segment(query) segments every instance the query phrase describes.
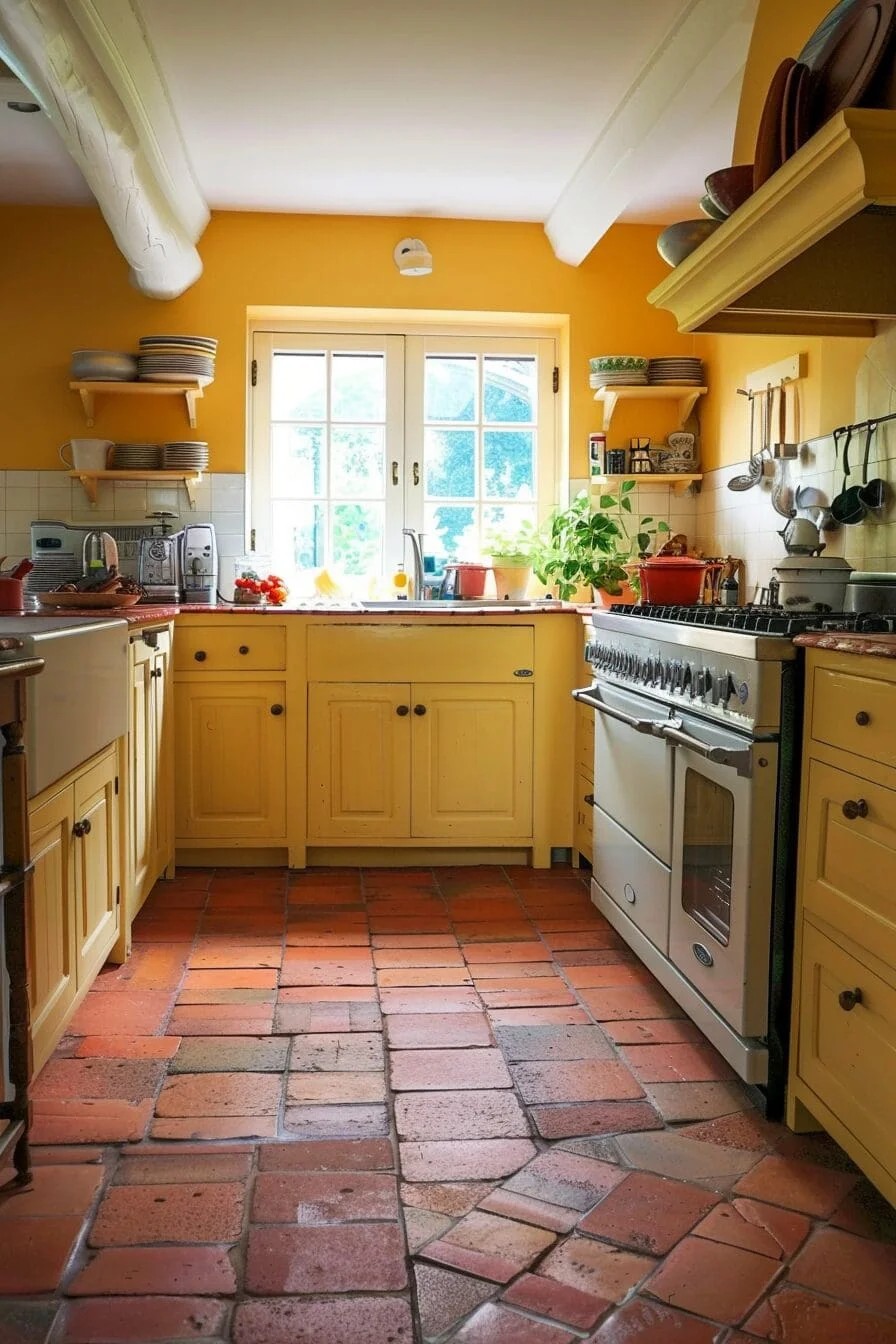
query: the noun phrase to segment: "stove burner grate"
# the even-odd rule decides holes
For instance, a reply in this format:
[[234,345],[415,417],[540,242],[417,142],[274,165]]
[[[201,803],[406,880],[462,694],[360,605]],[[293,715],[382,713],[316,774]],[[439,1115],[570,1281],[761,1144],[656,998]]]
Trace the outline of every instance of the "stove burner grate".
[[758,606],[732,607],[710,606],[676,606],[645,603],[641,605],[618,604],[612,607],[612,615],[628,615],[643,619],[762,634],[790,636],[811,631],[842,631],[860,633],[896,633],[896,616],[879,613],[834,612],[808,612],[790,613],[779,607]]

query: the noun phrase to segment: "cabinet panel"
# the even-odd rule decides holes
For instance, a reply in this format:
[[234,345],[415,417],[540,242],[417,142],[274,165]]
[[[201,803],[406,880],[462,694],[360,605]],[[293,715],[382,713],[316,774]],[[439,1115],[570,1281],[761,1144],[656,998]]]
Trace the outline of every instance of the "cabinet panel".
[[513,681],[515,672],[534,670],[534,635],[531,627],[488,626],[473,628],[419,627],[384,622],[376,625],[355,625],[311,626],[308,631],[308,674],[310,682],[342,681],[360,669],[365,682],[478,682]]
[[522,838],[532,834],[532,777],[533,695],[531,686],[465,686],[433,683],[412,685],[412,834],[416,837]]
[[896,762],[896,717],[893,713],[894,681],[827,667],[815,667],[812,684],[813,704],[810,732],[813,739],[892,767]]
[[248,684],[233,682],[181,682],[175,689],[175,728],[178,744],[179,768],[176,775],[176,834],[185,839],[283,839],[286,827],[285,781],[286,777],[285,683],[279,682]]
[[269,624],[271,617],[260,615],[247,623],[228,618],[223,626],[193,625],[188,621],[179,626],[175,643],[175,667],[178,672],[284,670],[286,666],[286,631],[284,626]]
[[576,850],[590,862],[593,862],[594,806],[593,781],[590,774],[578,773],[575,782],[574,833],[574,843]]
[[158,877],[171,864],[173,839],[173,807],[172,710],[170,699],[171,638],[168,630],[154,632],[156,642],[152,647],[141,640],[131,642],[131,673],[128,746],[129,804],[127,920],[133,919]]
[[[804,923],[800,984],[800,1016],[797,1068],[800,1077],[825,1103],[853,1135],[888,1171],[896,1175],[896,1140],[892,1119],[896,1105],[896,989],[847,951],[830,940],[807,919]],[[841,1005],[840,994],[859,989],[862,1000],[848,1012]]]
[[576,739],[576,763],[579,773],[593,781],[594,775],[595,729],[595,711],[585,705],[577,704],[575,729]]
[[[805,810],[802,899],[804,906],[863,947],[896,966],[896,792],[815,760],[808,761],[808,791]],[[867,815],[845,816],[843,806],[857,803]]]
[[71,853],[73,816],[71,790],[66,790],[31,810],[29,818],[30,844],[34,868],[32,898],[27,907],[27,942],[30,973],[30,1010],[35,1072],[40,1069],[55,1047],[77,993],[75,961],[73,866]]
[[310,838],[401,838],[409,835],[410,815],[409,741],[411,726],[409,686],[341,683],[311,684],[308,689],[308,826]]
[[115,787],[116,757],[112,754],[101,760],[77,778],[74,784],[75,827],[86,827],[84,833],[74,839],[73,850],[75,866],[75,924],[77,983],[80,988],[92,980],[102,965],[117,936],[119,917],[120,880]]

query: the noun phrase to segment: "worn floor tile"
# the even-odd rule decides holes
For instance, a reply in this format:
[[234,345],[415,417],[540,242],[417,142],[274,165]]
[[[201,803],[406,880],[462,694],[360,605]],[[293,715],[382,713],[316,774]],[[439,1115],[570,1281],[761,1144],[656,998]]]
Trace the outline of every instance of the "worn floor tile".
[[655,1259],[600,1242],[584,1236],[574,1235],[557,1245],[539,1265],[539,1273],[572,1287],[616,1303],[623,1301],[632,1289],[646,1278],[657,1265]]
[[791,1282],[811,1290],[829,1295],[871,1312],[896,1316],[896,1247],[871,1243],[837,1228],[826,1227],[816,1230],[791,1265],[788,1276]]
[[433,1014],[397,1014],[385,1018],[385,1028],[389,1046],[394,1050],[419,1049],[445,1049],[455,1047],[492,1046],[492,1037],[487,1017],[483,1012],[474,1013],[452,1014],[443,1019]]
[[485,1139],[460,1141],[409,1142],[399,1144],[402,1176],[409,1181],[463,1181],[505,1177],[525,1164],[535,1153],[535,1146],[527,1139]]
[[358,1296],[344,1299],[333,1298],[304,1301],[293,1297],[243,1302],[235,1308],[232,1344],[296,1344],[301,1341],[311,1344],[394,1344],[413,1344],[413,1330],[408,1302],[398,1297],[375,1297]]
[[496,1031],[497,1041],[508,1062],[537,1061],[610,1060],[617,1058],[615,1052],[600,1028],[592,1026],[500,1026]]
[[581,1136],[636,1132],[663,1127],[663,1120],[648,1102],[635,1100],[594,1102],[552,1105],[532,1105],[527,1108],[539,1134],[545,1139],[556,1140]]
[[882,1317],[797,1288],[785,1286],[768,1298],[747,1320],[744,1328],[754,1337],[780,1344],[896,1344],[896,1322],[890,1317]]
[[239,1182],[195,1183],[116,1186],[109,1190],[101,1203],[89,1240],[93,1247],[143,1245],[163,1242],[194,1243],[217,1243],[235,1241],[241,1234],[245,1187]]
[[578,1211],[542,1201],[526,1195],[515,1193],[503,1187],[497,1187],[478,1203],[479,1209],[557,1232],[569,1232],[576,1224],[580,1215]]
[[516,1193],[532,1196],[550,1203],[586,1211],[623,1180],[626,1174],[624,1169],[605,1162],[555,1149],[541,1154],[505,1183],[506,1188]]
[[325,1071],[319,1072],[291,1072],[287,1079],[286,1101],[290,1105],[386,1102],[386,1086],[384,1076],[378,1072],[360,1071],[350,1072]]
[[673,1131],[666,1130],[617,1137],[616,1141],[626,1160],[633,1166],[675,1178],[706,1184],[710,1189],[727,1190],[757,1163],[758,1154],[693,1140]]
[[599,1238],[655,1255],[665,1255],[718,1202],[719,1196],[710,1191],[649,1173],[635,1172],[627,1176],[579,1223],[579,1230]]
[[667,1043],[652,1045],[631,1045],[623,1048],[623,1054],[629,1066],[638,1078],[645,1083],[728,1081],[735,1079],[735,1073],[718,1052],[710,1044],[680,1043]]
[[260,1295],[301,1294],[402,1290],[407,1282],[403,1242],[398,1223],[354,1223],[341,1225],[311,1225],[299,1227],[259,1226],[251,1228],[248,1244],[245,1282],[248,1292]]
[[432,1264],[420,1263],[413,1268],[423,1339],[429,1341],[439,1336],[489,1298],[496,1290],[495,1285]]
[[452,1344],[569,1344],[576,1338],[564,1329],[545,1324],[499,1305],[486,1303],[477,1310],[452,1338]]
[[502,1301],[558,1322],[584,1330],[594,1325],[610,1304],[606,1299],[537,1274],[528,1273],[523,1275],[502,1293]]
[[212,1246],[142,1247],[111,1247],[99,1251],[66,1288],[68,1296],[127,1296],[144,1294],[222,1296],[235,1294],[237,1287],[237,1278],[227,1248]]
[[157,1117],[265,1116],[276,1115],[279,1108],[282,1085],[281,1075],[230,1072],[224,1073],[205,1072],[194,1074],[182,1073],[171,1077],[165,1084],[156,1103]]
[[33,1106],[34,1117],[31,1132],[32,1144],[102,1143],[134,1142],[144,1137],[153,1111],[153,1100],[133,1103],[125,1101],[104,1099],[82,1100],[67,1098],[36,1099]]
[[500,1283],[507,1283],[526,1268],[556,1241],[555,1234],[543,1228],[490,1214],[481,1210],[475,1210],[467,1215],[443,1236],[427,1244],[421,1254],[429,1260]]
[[735,1199],[728,1203],[719,1204],[708,1213],[693,1230],[695,1235],[756,1252],[773,1259],[784,1260],[793,1255],[809,1234],[811,1222],[803,1215],[749,1199]]
[[514,1081],[526,1103],[564,1103],[584,1101],[619,1100],[639,1098],[644,1095],[643,1088],[625,1065],[613,1060],[600,1060],[532,1062],[513,1066]]
[[375,1138],[358,1140],[334,1140],[306,1141],[302,1143],[266,1144],[259,1151],[258,1162],[260,1171],[322,1171],[366,1172],[392,1169],[394,1162],[394,1155],[391,1143],[387,1140]]
[[230,1072],[279,1072],[285,1068],[289,1050],[289,1042],[264,1036],[234,1037],[209,1036],[182,1041],[169,1067],[170,1073]]
[[644,1298],[636,1297],[612,1313],[589,1340],[589,1344],[715,1344],[719,1336],[717,1327],[663,1304]]
[[17,1299],[0,1299],[0,1344],[46,1344],[59,1310],[58,1303],[54,1301],[32,1301]]
[[736,1082],[710,1082],[690,1083],[645,1083],[645,1090],[649,1099],[667,1122],[696,1121],[728,1115],[738,1111],[753,1110],[753,1105],[742,1083]]
[[261,1172],[256,1180],[249,1218],[255,1223],[319,1224],[399,1219],[399,1210],[396,1177],[380,1173],[316,1173]]
[[67,1028],[68,1034],[73,1036],[116,1035],[132,1036],[161,1034],[172,1007],[173,991],[129,990],[127,994],[112,996],[91,990],[80,1004]]
[[298,1072],[322,1071],[348,1072],[361,1071],[380,1071],[384,1068],[383,1039],[379,1032],[359,1033],[330,1033],[321,1036],[295,1037],[289,1067]]
[[310,1103],[312,1104],[287,1106],[284,1117],[284,1128],[287,1133],[304,1140],[370,1139],[388,1135],[390,1129],[388,1112],[385,1106],[374,1104],[338,1104]]
[[409,1091],[505,1088],[512,1087],[512,1080],[499,1050],[486,1048],[472,1048],[459,1050],[396,1050],[390,1056],[390,1084],[394,1091]]
[[779,1262],[747,1250],[689,1236],[678,1244],[647,1283],[645,1292],[672,1305],[719,1322],[734,1324],[742,1320],[768,1289],[780,1270]]
[[16,1189],[0,1198],[0,1224],[11,1219],[73,1215],[84,1215],[91,1206],[103,1180],[103,1170],[99,1165],[76,1165],[35,1167],[31,1187]]
[[178,1037],[166,1036],[139,1036],[135,1037],[119,1036],[84,1036],[76,1039],[75,1057],[83,1058],[130,1059],[170,1059],[176,1052],[180,1043]]
[[66,1216],[24,1218],[10,1217],[0,1221],[0,1295],[51,1293],[55,1291],[81,1231],[83,1221],[79,1213]]
[[446,1091],[423,1093],[403,1093],[395,1098],[396,1129],[400,1140],[474,1139],[529,1136],[530,1130],[526,1116],[514,1093],[509,1090],[492,1089],[488,1090]]
[[736,1184],[735,1192],[799,1211],[814,1217],[827,1217],[835,1210],[860,1178],[856,1175],[828,1169],[812,1163],[776,1156],[766,1156]]

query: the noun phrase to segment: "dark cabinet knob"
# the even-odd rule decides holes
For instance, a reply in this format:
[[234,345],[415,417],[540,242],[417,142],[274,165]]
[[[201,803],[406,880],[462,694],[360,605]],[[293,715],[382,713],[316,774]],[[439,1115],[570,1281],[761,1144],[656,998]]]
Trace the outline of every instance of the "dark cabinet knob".
[[420,717],[425,715],[427,711],[425,706],[421,704],[416,704],[413,711],[416,716]]
[[396,709],[396,715],[403,717],[409,715],[409,706],[405,705],[399,705]]
[[161,668],[151,669],[150,676],[153,678],[159,678],[163,676],[163,671]]
[[852,820],[860,817],[863,818],[867,817],[869,811],[867,801],[861,798],[857,800],[847,799],[842,806],[842,813],[847,819]]
[[241,645],[238,650],[240,655],[247,655],[250,651],[249,646]]
[[84,819],[73,824],[73,835],[79,838],[90,834],[91,830],[91,823],[89,819]]
[[863,994],[861,988],[842,990],[837,998],[842,1011],[851,1012],[855,1006],[863,1002]]
[[860,726],[867,726],[870,722],[870,714],[863,710],[856,713],[855,722]]
[[206,660],[207,656],[206,652],[202,650],[197,650],[194,654],[195,661],[199,662],[203,662]]
[[589,806],[593,806],[595,802],[595,796],[591,793],[587,793],[584,797],[584,802]]
[[276,716],[281,716],[284,712],[284,705],[276,703],[271,706],[270,711],[271,715]]

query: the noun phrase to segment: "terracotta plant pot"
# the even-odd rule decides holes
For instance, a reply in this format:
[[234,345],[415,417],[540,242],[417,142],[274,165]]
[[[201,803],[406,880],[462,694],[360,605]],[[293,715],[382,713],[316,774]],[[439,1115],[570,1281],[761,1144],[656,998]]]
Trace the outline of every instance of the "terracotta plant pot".
[[639,600],[635,591],[628,582],[621,582],[619,594],[614,595],[601,588],[594,587],[592,590],[594,603],[603,607],[610,607],[623,604],[633,605]]

